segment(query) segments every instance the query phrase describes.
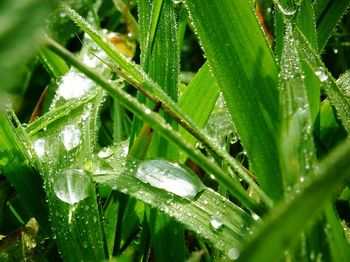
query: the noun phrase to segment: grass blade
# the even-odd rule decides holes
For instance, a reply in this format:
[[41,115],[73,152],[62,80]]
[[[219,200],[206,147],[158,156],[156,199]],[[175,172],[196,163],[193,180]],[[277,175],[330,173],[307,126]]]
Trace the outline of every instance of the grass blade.
[[314,218],[319,213],[330,198],[334,194],[345,184],[345,180],[350,176],[350,168],[348,164],[348,160],[350,156],[350,144],[346,142],[335,150],[323,161],[320,164],[318,172],[306,183],[308,185],[300,192],[295,192],[294,198],[290,201],[286,201],[276,206],[271,214],[257,231],[254,237],[243,249],[238,261],[275,261],[282,257],[284,252],[299,235],[306,224]]
[[243,145],[248,154],[251,163],[263,190],[275,201],[282,196],[282,181],[280,174],[277,140],[279,127],[278,118],[277,66],[270,48],[249,2],[250,1],[234,1],[226,0],[218,2],[195,0],[186,0],[185,4],[189,11],[192,23],[203,47],[205,53],[214,77],[224,96]]
[[298,50],[302,59],[305,59],[306,61],[313,70],[318,77],[321,82],[324,89],[331,103],[335,108],[338,116],[347,132],[350,133],[350,103],[346,96],[343,95],[341,90],[337,85],[333,77],[326,69],[324,64],[317,53],[310,45],[303,34],[297,30],[296,35],[297,38],[300,43],[298,46]]

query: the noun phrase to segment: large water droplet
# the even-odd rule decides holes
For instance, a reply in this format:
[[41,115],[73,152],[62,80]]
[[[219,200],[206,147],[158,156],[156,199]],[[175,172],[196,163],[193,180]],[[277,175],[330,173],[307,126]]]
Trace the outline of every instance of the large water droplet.
[[224,223],[217,217],[212,217],[210,221],[210,224],[211,228],[215,230],[216,231],[217,231],[223,228]]
[[81,133],[79,129],[74,125],[68,125],[64,127],[61,133],[61,136],[63,144],[67,151],[69,151],[73,149],[79,145],[80,143],[81,145]]
[[323,70],[325,69],[321,67],[316,71],[315,72],[316,76],[320,79],[321,82],[325,82],[328,78],[328,76],[325,70]]
[[140,164],[136,172],[136,177],[140,180],[153,186],[158,188],[163,189],[176,195],[190,199],[194,199],[198,193],[204,189],[203,185],[199,178],[193,175],[178,165],[162,160],[149,160]]
[[84,170],[80,169],[64,169],[61,173],[57,174],[53,182],[53,189],[56,196],[61,200],[69,204],[74,204],[79,202],[83,200],[89,196],[92,184],[89,176]]

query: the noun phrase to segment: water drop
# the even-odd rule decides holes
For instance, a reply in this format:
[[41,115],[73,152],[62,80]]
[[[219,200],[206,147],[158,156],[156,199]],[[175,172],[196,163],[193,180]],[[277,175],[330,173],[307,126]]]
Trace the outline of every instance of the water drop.
[[41,160],[43,158],[45,154],[45,150],[46,142],[45,138],[41,138],[39,139],[35,141],[34,140],[33,146],[36,153]]
[[80,143],[81,145],[81,133],[79,129],[74,125],[66,125],[62,131],[61,136],[63,144],[67,151],[69,151],[73,149],[79,145]]
[[85,171],[81,169],[64,169],[61,173],[57,174],[53,182],[53,189],[56,196],[61,200],[69,204],[74,204],[79,202],[83,200],[89,196],[91,187],[92,186],[91,179]]
[[295,14],[297,9],[296,8],[288,7],[284,7],[279,1],[277,5],[277,6],[279,10],[285,17],[290,18]]
[[210,221],[210,225],[212,229],[214,229],[216,231],[220,230],[220,228],[221,230],[224,224],[218,217],[212,217]]
[[172,0],[175,5],[178,4],[182,3],[184,1],[182,0]]
[[227,254],[229,258],[229,259],[234,260],[238,259],[239,255],[239,252],[237,248],[234,247],[230,249],[229,250]]
[[148,107],[146,110],[145,108],[145,112],[147,115],[151,113],[151,111]]
[[98,153],[98,157],[101,158],[107,158],[111,156],[112,154],[113,156],[113,151],[109,148],[105,148],[103,149]]
[[59,86],[57,90],[57,95],[62,97],[67,100],[74,98],[77,98],[82,96],[89,90],[94,86],[94,81],[93,83],[90,79],[79,73],[74,70],[70,70],[61,80],[59,84]]
[[204,189],[203,185],[199,178],[183,169],[183,168],[176,164],[171,163],[164,160],[149,160],[140,164],[136,172],[136,177],[140,180],[153,186],[157,188],[163,189],[176,195],[190,199],[194,199],[198,193]]
[[315,72],[316,76],[320,79],[321,82],[325,82],[328,78],[328,76],[324,69],[325,68],[319,67],[317,71]]

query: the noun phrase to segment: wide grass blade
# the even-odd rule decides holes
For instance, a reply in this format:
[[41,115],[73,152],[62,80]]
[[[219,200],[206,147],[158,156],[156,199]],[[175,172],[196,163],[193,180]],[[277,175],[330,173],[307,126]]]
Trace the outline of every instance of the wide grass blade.
[[253,169],[264,191],[274,200],[278,200],[282,196],[283,188],[280,172],[277,141],[279,136],[277,79],[278,71],[274,57],[250,4],[249,1],[232,1],[228,0],[220,1],[185,0],[185,4],[189,11],[191,21],[198,36],[205,53],[214,77],[224,96],[241,141],[247,153]]
[[269,217],[267,217],[265,222],[256,230],[253,238],[242,250],[239,261],[275,261],[282,257],[285,251],[299,235],[304,227],[320,212],[327,202],[340,188],[344,187],[345,182],[350,174],[350,168],[348,164],[348,160],[350,156],[350,144],[345,142],[320,163],[318,170],[310,180],[304,181],[304,186],[301,185],[294,193],[294,197],[289,201],[287,200],[274,207]]

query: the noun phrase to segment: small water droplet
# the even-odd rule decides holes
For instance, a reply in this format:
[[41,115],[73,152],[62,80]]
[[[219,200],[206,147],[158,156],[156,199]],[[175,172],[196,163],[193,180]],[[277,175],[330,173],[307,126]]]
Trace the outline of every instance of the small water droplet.
[[230,249],[229,250],[227,254],[229,258],[229,259],[234,260],[238,259],[239,255],[239,252],[237,248],[234,247]]
[[98,154],[98,157],[101,158],[107,158],[113,155],[113,151],[109,148],[103,148],[103,150],[102,148]]
[[146,110],[145,108],[145,113],[148,114],[152,113],[151,112],[151,111],[148,107]]
[[46,142],[45,138],[41,138],[39,139],[35,141],[34,140],[33,146],[36,153],[41,160],[43,158],[45,154],[45,150]]
[[81,142],[81,133],[79,129],[74,125],[68,125],[66,126],[65,126],[61,133],[61,136],[63,144],[67,151],[69,151],[73,149],[78,146]]
[[224,224],[218,217],[212,217],[210,221],[210,225],[213,230],[217,231],[221,229],[222,229],[222,228]]
[[328,76],[324,69],[325,68],[320,67],[315,73],[318,78],[319,78],[321,82],[325,82],[328,78]]
[[54,192],[59,199],[69,204],[74,204],[79,202],[83,200],[89,196],[91,187],[92,186],[91,179],[85,171],[81,169],[66,169],[56,175],[53,182],[53,188]]
[[178,4],[182,3],[184,1],[182,0],[172,0],[175,5]]
[[194,199],[198,193],[204,189],[203,185],[199,178],[188,172],[184,169],[178,165],[168,162],[164,160],[148,160],[140,164],[136,172],[136,177],[143,182],[150,184],[155,187],[163,189],[176,195],[190,199]]

